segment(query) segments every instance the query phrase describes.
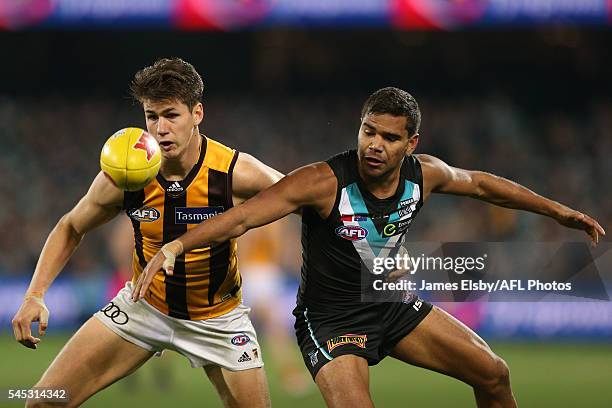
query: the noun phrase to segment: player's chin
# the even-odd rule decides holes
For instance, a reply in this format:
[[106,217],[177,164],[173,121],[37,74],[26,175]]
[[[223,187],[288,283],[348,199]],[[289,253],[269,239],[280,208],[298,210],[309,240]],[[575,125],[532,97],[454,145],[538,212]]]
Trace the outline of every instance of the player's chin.
[[377,177],[382,175],[386,173],[387,169],[385,165],[382,163],[379,165],[375,166],[371,166],[367,164],[366,164],[363,169],[365,174],[372,177]]
[[180,153],[176,147],[177,146],[172,146],[171,148],[167,149],[163,149],[161,150],[161,154],[164,159],[172,159],[177,158],[180,154]]

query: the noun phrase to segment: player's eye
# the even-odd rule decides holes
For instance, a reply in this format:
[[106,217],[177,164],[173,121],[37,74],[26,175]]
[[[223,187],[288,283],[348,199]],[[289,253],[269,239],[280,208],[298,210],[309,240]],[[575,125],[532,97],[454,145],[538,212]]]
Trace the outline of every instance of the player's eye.
[[177,113],[170,113],[165,116],[170,119],[171,119],[175,118],[179,116]]
[[152,116],[147,116],[147,119],[153,121],[157,120],[157,118],[158,117],[154,116],[150,115]]

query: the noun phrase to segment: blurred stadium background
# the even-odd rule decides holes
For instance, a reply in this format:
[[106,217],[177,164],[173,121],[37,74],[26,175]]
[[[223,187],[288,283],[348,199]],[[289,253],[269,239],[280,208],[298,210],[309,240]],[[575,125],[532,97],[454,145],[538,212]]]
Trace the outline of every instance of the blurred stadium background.
[[[82,196],[98,170],[99,149],[109,135],[121,127],[144,126],[143,113],[128,99],[128,83],[137,70],[162,56],[179,56],[193,63],[204,78],[206,116],[201,130],[209,136],[248,153],[284,172],[355,146],[361,103],[376,88],[391,85],[406,89],[420,101],[423,119],[419,152],[431,153],[458,167],[483,169],[518,181],[534,190],[593,215],[609,231],[612,225],[612,75],[612,2],[603,0],[321,0],[0,0],[0,145],[0,362],[0,389],[32,386],[77,326],[105,303],[123,277],[121,247],[112,249],[122,228],[118,222],[89,235],[46,297],[51,311],[50,331],[37,352],[25,349],[12,340],[10,321],[20,303],[45,238],[58,219]],[[510,365],[518,404],[531,407],[568,406],[608,407],[612,398],[612,303],[600,302],[446,304],[447,308],[480,333]],[[290,313],[299,274],[299,219],[294,218],[241,239],[246,302],[252,305],[264,344],[273,401],[276,406],[310,407],[324,405],[314,387],[304,389],[298,381],[305,372],[292,339]],[[426,205],[411,230],[410,239],[428,241],[585,241],[582,233],[564,229],[551,220],[488,206],[473,200],[436,196]],[[203,372],[191,369],[181,358],[167,354],[88,402],[85,406],[220,406]],[[469,389],[456,381],[387,360],[372,370],[372,393],[379,406],[473,406]],[[272,311],[255,294],[279,298]],[[261,274],[278,274],[273,293]],[[273,342],[277,336],[288,336],[290,347],[282,348]],[[600,272],[609,279],[612,267],[608,261]]]

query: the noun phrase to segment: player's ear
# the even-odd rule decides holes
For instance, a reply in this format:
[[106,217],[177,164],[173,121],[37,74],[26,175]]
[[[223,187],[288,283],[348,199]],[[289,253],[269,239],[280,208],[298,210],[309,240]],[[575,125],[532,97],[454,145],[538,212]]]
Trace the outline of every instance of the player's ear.
[[202,103],[198,102],[194,107],[192,111],[192,112],[194,119],[194,125],[197,126],[202,122],[204,115],[204,107]]
[[414,135],[409,138],[406,153],[408,155],[412,154],[416,148],[418,144],[419,138],[419,133],[415,133]]

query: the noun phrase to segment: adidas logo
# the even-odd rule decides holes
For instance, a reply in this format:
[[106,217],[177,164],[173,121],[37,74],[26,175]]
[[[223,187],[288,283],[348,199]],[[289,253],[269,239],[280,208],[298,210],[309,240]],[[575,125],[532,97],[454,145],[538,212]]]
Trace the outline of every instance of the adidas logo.
[[240,358],[238,360],[239,363],[251,361],[252,360],[250,356],[246,353],[248,352],[244,352]]
[[182,192],[183,190],[183,188],[178,181],[175,181],[168,187],[166,191],[171,192]]

